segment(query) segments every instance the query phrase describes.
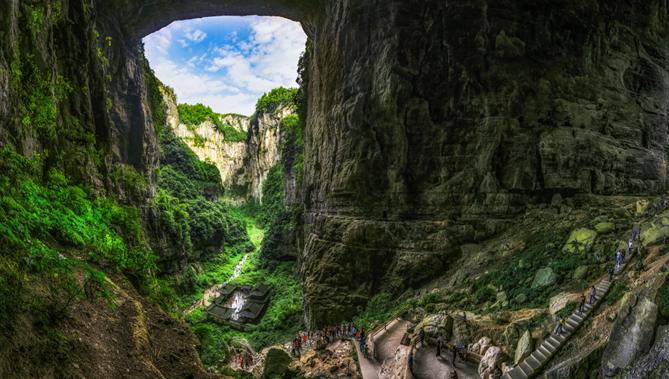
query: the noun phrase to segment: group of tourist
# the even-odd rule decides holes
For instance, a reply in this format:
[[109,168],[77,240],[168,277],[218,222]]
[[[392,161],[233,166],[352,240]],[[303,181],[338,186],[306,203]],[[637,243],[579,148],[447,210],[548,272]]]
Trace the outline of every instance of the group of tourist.
[[366,333],[364,328],[359,328],[351,323],[343,323],[338,326],[329,326],[319,330],[316,330],[300,332],[291,342],[291,352],[293,356],[298,357],[302,354],[303,349],[309,347],[315,350],[319,350],[336,341],[346,338],[353,338],[359,343],[360,349],[366,357]]
[[248,370],[254,364],[253,355],[249,352],[238,353],[234,358],[234,360],[237,364],[242,370]]
[[[608,272],[608,277],[610,283],[616,273],[620,268],[624,264],[626,257],[631,257],[634,244],[640,240],[640,229],[638,228],[632,231],[631,238],[628,240],[626,249],[617,248],[615,255],[615,261]],[[561,317],[556,323],[554,334],[563,334],[566,323],[565,317]],[[589,290],[589,295],[588,304],[592,306],[595,302],[597,297],[597,288],[593,285]],[[585,294],[582,294],[579,303],[578,310],[581,314],[585,313],[586,298]],[[639,256],[639,263],[638,267],[639,271],[643,271],[643,260],[640,254],[640,247],[637,243],[637,253]]]

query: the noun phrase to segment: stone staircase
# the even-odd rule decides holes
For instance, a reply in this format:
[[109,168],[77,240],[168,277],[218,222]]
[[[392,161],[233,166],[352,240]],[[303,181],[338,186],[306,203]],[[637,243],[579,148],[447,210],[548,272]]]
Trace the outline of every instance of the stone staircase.
[[[561,335],[552,334],[527,357],[511,370],[506,373],[501,377],[504,379],[521,379],[532,378],[541,372],[541,370],[584,322],[606,295],[612,283],[607,276],[598,282],[595,286],[597,292],[594,303],[590,304],[586,301],[584,312],[580,312],[577,308],[566,320],[566,324]],[[623,272],[628,263],[627,261],[632,257],[626,257],[626,261],[619,268],[614,276],[613,281]],[[589,291],[588,296],[589,301]]]

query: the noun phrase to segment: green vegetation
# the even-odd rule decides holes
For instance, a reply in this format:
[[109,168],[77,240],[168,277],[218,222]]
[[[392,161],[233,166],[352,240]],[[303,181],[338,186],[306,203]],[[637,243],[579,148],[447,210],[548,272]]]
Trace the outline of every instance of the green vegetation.
[[218,132],[223,134],[226,142],[239,142],[246,141],[247,137],[246,133],[238,130],[228,124],[224,124],[221,120],[221,115],[214,112],[211,108],[200,103],[194,105],[186,104],[179,104],[178,109],[181,122],[185,124],[192,132],[195,132],[195,127],[208,120],[210,120],[214,123],[214,127]]
[[184,198],[193,198],[197,196],[214,197],[222,193],[222,186],[219,171],[212,163],[201,161],[184,142],[177,137],[171,129],[165,128],[160,136],[161,157],[160,161],[161,167],[158,177],[159,186],[167,190],[174,196]]
[[283,105],[294,103],[298,90],[297,88],[290,88],[278,87],[267,93],[263,94],[256,104],[256,114],[261,113],[266,113],[275,111],[278,108]]
[[[353,323],[359,327],[365,328],[370,331],[385,322],[399,316],[417,305],[416,300],[412,298],[412,293],[408,292],[399,297],[386,292],[383,292],[376,295],[369,300],[365,309],[358,313],[358,315],[354,318]],[[429,303],[430,299],[424,299],[421,304],[424,305]]]
[[[147,86],[148,98],[151,106],[154,125],[159,136],[162,132],[162,130],[167,123],[167,108],[162,96],[161,89],[165,91],[170,96],[176,99],[173,89],[162,84],[155,76],[154,72],[151,68],[148,61],[142,54],[142,67]],[[108,41],[109,46],[111,46],[111,38]]]
[[612,305],[622,298],[627,290],[627,286],[619,281],[616,281],[613,286],[607,294],[606,297],[606,302],[608,306]]
[[[547,306],[549,298],[559,291],[584,289],[591,280],[605,271],[601,266],[598,257],[593,254],[571,254],[559,252],[558,248],[569,234],[567,229],[554,228],[533,234],[527,241],[524,249],[499,263],[495,269],[481,275],[473,284],[471,300],[479,307],[496,302],[496,294],[501,291],[505,292],[509,300],[513,299],[522,294],[528,300],[522,304],[517,304],[510,300],[509,309],[515,309],[522,307],[543,307]],[[537,270],[549,266],[557,276],[557,280],[550,285],[532,288],[531,285]],[[576,281],[572,279],[573,272],[578,266],[589,266],[588,275],[581,281]],[[458,303],[461,306],[467,306],[470,300],[463,296]],[[553,250],[546,246],[556,246]]]
[[137,209],[120,205],[112,198],[97,196],[85,186],[73,184],[60,170],[53,168],[44,173],[42,156],[37,155],[29,159],[15,152],[8,146],[0,149],[0,211],[3,215],[0,225],[0,329],[5,337],[11,337],[17,318],[31,315],[37,318],[33,326],[44,338],[45,349],[55,349],[43,359],[64,359],[69,349],[69,342],[54,329],[66,318],[73,302],[86,297],[110,296],[104,271],[123,274],[144,294],[161,301],[161,289],[156,277],[156,257],[147,244]]

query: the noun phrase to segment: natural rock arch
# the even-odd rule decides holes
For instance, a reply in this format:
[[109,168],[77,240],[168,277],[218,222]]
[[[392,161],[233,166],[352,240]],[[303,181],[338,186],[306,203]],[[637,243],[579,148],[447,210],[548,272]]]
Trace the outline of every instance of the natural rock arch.
[[[505,228],[528,202],[544,202],[545,193],[599,195],[662,193],[667,187],[667,133],[669,102],[668,11],[661,1],[632,1],[623,5],[593,0],[566,18],[563,7],[547,2],[531,5],[510,1],[330,1],[276,0],[272,1],[157,1],[108,9],[116,15],[117,27],[131,43],[176,19],[227,14],[279,15],[302,22],[314,46],[308,54],[308,109],[305,142],[305,181],[303,190],[305,246],[301,256],[307,320],[311,325],[333,323],[352,316],[374,293],[419,285],[447,267],[463,242],[482,240]],[[643,63],[645,78],[654,78],[652,85],[628,87],[626,71]],[[645,37],[641,41],[628,31],[632,28]],[[636,122],[619,122],[634,113]]]
[[[333,323],[351,317],[376,293],[387,290],[397,292],[423,283],[447,268],[463,243],[481,240],[503,230],[529,202],[544,203],[546,194],[583,195],[574,203],[611,195],[661,194],[667,189],[669,102],[669,11],[664,0],[590,0],[564,4],[552,1],[471,0],[264,0],[154,0],[18,1],[0,1],[0,43],[0,141],[11,133],[25,151],[39,151],[35,136],[26,134],[18,114],[20,95],[10,89],[10,65],[30,53],[33,63],[55,79],[58,74],[71,79],[75,99],[61,106],[95,137],[94,148],[102,153],[96,163],[85,150],[67,156],[68,169],[97,186],[114,188],[109,173],[116,163],[131,164],[153,182],[158,162],[158,144],[149,102],[140,43],[141,37],[177,19],[229,14],[281,15],[301,22],[313,44],[307,54],[307,124],[305,133],[304,218],[304,248],[301,256],[307,321],[312,325]],[[18,33],[22,10],[36,3],[52,23],[32,33]],[[70,153],[78,142],[62,138],[52,142]]]
[[317,13],[320,1],[316,0],[311,1],[307,0],[198,0],[190,1],[168,0],[156,0],[147,2],[135,1],[122,3],[118,2],[102,2],[106,14],[114,14],[126,33],[129,40],[133,42],[138,41],[145,36],[169,24],[174,21],[187,19],[226,15],[227,16],[245,16],[249,15],[272,16],[278,16],[297,21],[305,22]]

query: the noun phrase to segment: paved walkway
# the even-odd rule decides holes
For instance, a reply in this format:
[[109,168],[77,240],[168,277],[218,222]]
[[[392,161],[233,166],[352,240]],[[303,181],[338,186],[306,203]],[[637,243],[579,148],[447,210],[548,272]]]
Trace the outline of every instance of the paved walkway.
[[410,323],[404,320],[400,320],[392,325],[387,331],[378,337],[375,343],[377,347],[377,359],[381,365],[387,359],[394,358],[397,348],[401,343],[402,338],[408,329],[409,324]]
[[354,341],[361,371],[364,379],[385,379],[379,374],[383,362],[388,359],[393,359],[402,339],[408,328],[409,322],[401,320],[394,323],[384,332],[378,336],[375,342],[377,353],[378,361],[369,358],[365,358],[360,349],[358,341]]
[[351,340],[356,349],[360,369],[363,379],[378,379],[379,377],[378,373],[380,369],[380,365],[379,363],[365,357],[360,349],[359,342],[356,340]]
[[[415,379],[447,379],[453,369],[452,360],[452,351],[447,349],[442,350],[442,356],[436,357],[436,348],[433,347],[417,348],[414,354],[414,362],[413,375]],[[459,379],[479,379],[476,364],[458,359],[456,362],[456,371]]]
[[[578,309],[573,312],[570,317],[566,319],[566,325],[563,332],[559,335],[553,334],[544,341],[531,355],[526,358],[517,366],[502,376],[503,379],[525,379],[535,377],[548,362],[593,312],[593,311],[606,295],[613,281],[616,280],[626,267],[628,262],[632,257],[627,255],[625,262],[617,270],[612,282],[608,280],[608,275],[595,284],[596,292],[595,302],[590,305],[587,301],[584,312],[579,312]],[[589,295],[590,288],[588,289],[588,299]],[[634,246],[636,249],[638,242]]]

